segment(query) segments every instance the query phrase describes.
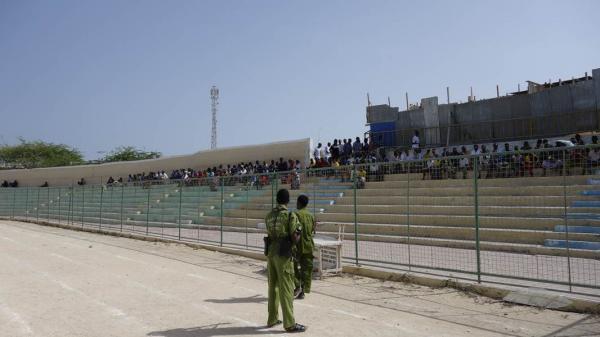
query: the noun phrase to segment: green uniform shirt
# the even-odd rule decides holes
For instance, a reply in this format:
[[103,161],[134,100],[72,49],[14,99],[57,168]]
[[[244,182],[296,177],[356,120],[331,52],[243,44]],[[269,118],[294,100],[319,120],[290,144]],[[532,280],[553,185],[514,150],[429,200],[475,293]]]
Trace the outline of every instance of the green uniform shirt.
[[268,213],[265,220],[267,232],[271,242],[269,249],[269,256],[277,255],[279,248],[279,240],[286,237],[290,237],[298,229],[303,230],[297,217],[294,213],[289,212],[285,205],[278,205],[273,210]]
[[315,228],[315,220],[314,215],[309,212],[306,208],[305,208],[295,212],[302,228],[301,238],[298,244],[298,253],[302,255],[308,255],[312,256],[314,248],[314,243],[313,239]]

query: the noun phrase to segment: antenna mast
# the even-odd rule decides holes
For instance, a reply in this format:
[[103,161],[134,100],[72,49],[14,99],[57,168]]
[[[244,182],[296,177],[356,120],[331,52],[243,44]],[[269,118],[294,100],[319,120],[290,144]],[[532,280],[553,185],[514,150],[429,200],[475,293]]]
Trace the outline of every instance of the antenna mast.
[[217,147],[217,108],[218,104],[219,90],[216,86],[212,86],[211,90],[210,91],[211,103],[212,121],[211,144],[211,149],[216,149]]

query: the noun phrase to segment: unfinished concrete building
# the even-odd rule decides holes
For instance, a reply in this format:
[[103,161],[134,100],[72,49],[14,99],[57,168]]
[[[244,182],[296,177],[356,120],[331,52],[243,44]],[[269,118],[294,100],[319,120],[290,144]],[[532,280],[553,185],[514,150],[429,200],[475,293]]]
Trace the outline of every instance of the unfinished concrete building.
[[529,81],[527,90],[515,92],[508,95],[489,99],[477,100],[471,95],[466,103],[439,104],[438,96],[421,99],[420,105],[409,106],[407,110],[400,111],[398,107],[392,107],[387,104],[366,107],[366,114],[369,136],[377,145],[400,147],[409,146],[414,130],[420,130],[422,146],[441,146],[560,136],[577,132],[591,131],[600,129],[600,68],[592,70],[592,75],[568,80],[541,84]]

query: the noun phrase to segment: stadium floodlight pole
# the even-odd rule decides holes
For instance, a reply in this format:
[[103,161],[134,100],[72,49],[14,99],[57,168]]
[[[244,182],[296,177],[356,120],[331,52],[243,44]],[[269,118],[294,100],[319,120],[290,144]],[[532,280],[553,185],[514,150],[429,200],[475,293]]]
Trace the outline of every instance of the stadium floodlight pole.
[[212,121],[211,142],[211,150],[217,148],[217,110],[219,94],[219,90],[216,86],[212,86],[210,90],[211,104]]

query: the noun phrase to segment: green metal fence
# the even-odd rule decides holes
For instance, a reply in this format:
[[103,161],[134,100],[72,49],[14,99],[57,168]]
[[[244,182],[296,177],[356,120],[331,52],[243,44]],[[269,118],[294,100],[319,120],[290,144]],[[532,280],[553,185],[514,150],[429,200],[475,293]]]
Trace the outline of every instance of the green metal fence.
[[599,146],[566,147],[513,152],[498,152],[458,156],[439,156],[427,151],[422,159],[391,162],[363,161],[353,165],[318,168],[292,172],[278,172],[181,180],[144,181],[124,184],[45,187],[0,188],[0,216],[5,219],[46,222],[121,232],[258,251],[262,249],[265,216],[275,203],[275,194],[279,188],[289,188],[291,193],[290,209],[294,211],[296,197],[303,193],[310,198],[309,209],[317,216],[317,234],[342,239],[344,263],[384,269],[437,275],[481,282],[491,282],[540,287],[600,296],[600,163]]

